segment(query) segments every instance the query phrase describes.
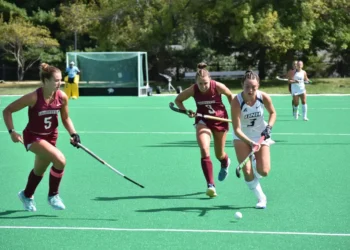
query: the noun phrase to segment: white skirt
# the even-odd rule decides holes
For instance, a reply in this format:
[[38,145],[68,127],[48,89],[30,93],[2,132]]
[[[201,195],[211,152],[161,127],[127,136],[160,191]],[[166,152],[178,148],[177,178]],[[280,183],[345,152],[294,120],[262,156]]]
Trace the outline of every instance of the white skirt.
[[291,94],[294,96],[298,95],[302,95],[302,94],[306,93],[305,84],[303,83],[295,83],[291,84]]

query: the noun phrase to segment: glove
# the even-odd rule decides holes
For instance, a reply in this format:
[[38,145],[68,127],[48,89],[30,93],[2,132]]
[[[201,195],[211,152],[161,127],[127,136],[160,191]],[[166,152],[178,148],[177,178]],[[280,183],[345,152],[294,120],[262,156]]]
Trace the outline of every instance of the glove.
[[270,125],[267,125],[266,127],[261,134],[261,136],[263,136],[266,138],[264,139],[269,139],[270,137],[271,132],[272,128]]
[[71,134],[71,144],[75,147],[79,148],[79,145],[78,147],[77,143],[81,143],[80,138],[80,136],[79,135],[75,133],[76,134]]
[[196,113],[195,112],[191,110],[187,110],[186,113],[190,118],[192,118],[196,116]]

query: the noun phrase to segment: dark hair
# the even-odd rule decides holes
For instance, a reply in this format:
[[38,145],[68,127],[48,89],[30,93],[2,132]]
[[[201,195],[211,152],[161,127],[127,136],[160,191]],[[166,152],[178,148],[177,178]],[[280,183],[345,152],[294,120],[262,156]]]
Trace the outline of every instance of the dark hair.
[[246,71],[244,76],[242,80],[242,85],[243,85],[245,80],[248,79],[252,79],[252,80],[256,79],[258,82],[259,83],[260,83],[260,79],[258,75],[259,74],[257,74],[250,70],[249,70],[247,71]]
[[43,83],[45,79],[51,79],[54,73],[59,72],[60,72],[60,69],[57,68],[46,63],[42,63],[40,66],[40,74],[39,72],[40,79]]
[[209,71],[205,69],[207,66],[207,64],[203,62],[202,62],[197,65],[196,81],[199,78],[203,78],[207,76],[211,77],[210,76]]

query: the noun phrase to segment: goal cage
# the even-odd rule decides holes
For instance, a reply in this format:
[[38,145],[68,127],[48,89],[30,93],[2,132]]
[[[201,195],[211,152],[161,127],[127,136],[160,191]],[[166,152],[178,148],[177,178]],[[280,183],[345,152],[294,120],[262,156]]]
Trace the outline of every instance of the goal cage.
[[147,52],[68,52],[66,55],[66,67],[73,61],[80,71],[79,92],[80,96],[99,96],[103,95],[126,96],[147,96],[150,90],[148,76],[148,67]]

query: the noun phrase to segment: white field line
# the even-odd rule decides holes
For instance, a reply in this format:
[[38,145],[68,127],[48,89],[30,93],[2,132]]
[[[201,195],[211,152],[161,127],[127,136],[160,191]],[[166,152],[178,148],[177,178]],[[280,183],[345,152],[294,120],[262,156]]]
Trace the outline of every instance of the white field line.
[[255,231],[233,230],[210,230],[188,229],[169,229],[163,228],[165,229],[139,228],[109,228],[87,227],[62,227],[30,226],[0,226],[0,229],[21,229],[52,230],[72,230],[79,231],[77,230],[84,231],[116,231],[139,232],[166,232],[189,233],[213,233],[224,234],[222,233],[231,234],[251,234],[274,235],[294,235],[315,236],[346,237],[350,237],[350,233],[331,233],[309,232],[285,232],[263,231]]
[[[154,134],[175,135],[184,135],[195,134],[195,132],[175,132],[163,131],[165,132],[160,131],[156,132],[152,131],[148,132],[146,131],[79,131],[79,134],[121,134],[130,135],[135,134],[133,135],[143,134],[147,134],[151,135]],[[303,136],[350,136],[350,133],[271,133],[274,135],[284,135]],[[0,131],[0,133],[8,133],[8,131]],[[59,133],[66,133],[66,131],[59,131]]]

